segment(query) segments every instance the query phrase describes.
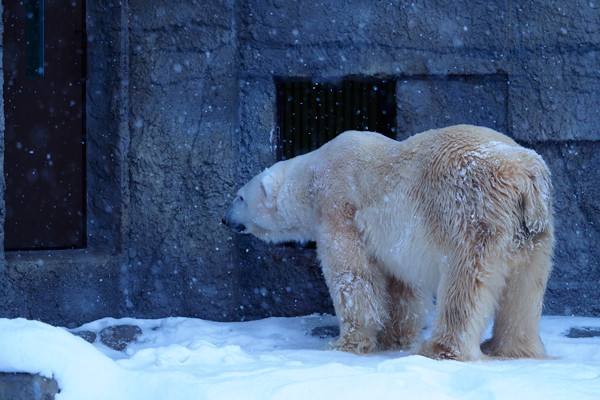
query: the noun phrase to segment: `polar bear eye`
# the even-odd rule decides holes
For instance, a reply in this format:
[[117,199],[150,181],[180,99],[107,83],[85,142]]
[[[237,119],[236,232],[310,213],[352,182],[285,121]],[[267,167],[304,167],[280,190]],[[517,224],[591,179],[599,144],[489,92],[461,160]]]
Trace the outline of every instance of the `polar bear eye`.
[[239,196],[240,201],[244,201],[244,198],[241,196]]

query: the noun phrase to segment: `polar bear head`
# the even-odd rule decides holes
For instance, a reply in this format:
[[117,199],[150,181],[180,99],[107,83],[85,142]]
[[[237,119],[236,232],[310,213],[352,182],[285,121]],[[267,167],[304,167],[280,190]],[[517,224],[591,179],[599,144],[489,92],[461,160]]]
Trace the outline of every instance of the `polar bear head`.
[[235,199],[223,217],[222,223],[237,233],[251,234],[263,240],[270,242],[306,241],[313,240],[306,219],[311,212],[304,199],[306,195],[298,185],[300,180],[294,174],[290,174],[289,161],[282,161],[265,170],[254,177],[238,191]]

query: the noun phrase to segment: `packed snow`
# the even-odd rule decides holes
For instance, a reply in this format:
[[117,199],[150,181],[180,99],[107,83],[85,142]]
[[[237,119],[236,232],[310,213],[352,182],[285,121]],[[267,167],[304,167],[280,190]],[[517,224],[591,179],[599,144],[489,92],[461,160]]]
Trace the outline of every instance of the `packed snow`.
[[[183,318],[172,318],[156,320],[104,319],[85,325],[72,331],[25,319],[0,319],[0,371],[37,373],[56,379],[61,390],[56,400],[109,399],[113,400],[190,399],[366,399],[387,398],[412,399],[600,399],[600,319],[572,317],[542,317],[541,335],[551,358],[544,360],[516,360],[471,362],[435,361],[403,351],[385,352],[362,356],[325,349],[331,339],[328,335],[336,324],[334,316],[312,315],[292,318],[273,318],[256,321],[227,323]],[[108,348],[97,339],[92,345],[73,333],[80,331],[100,332],[103,328],[125,324],[138,326],[142,333],[121,352]]]

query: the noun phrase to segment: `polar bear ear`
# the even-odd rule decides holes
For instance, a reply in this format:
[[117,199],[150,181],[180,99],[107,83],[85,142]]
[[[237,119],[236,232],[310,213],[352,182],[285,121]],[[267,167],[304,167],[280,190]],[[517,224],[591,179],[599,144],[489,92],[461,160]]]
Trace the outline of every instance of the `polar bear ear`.
[[265,192],[266,204],[267,208],[275,208],[277,195],[279,190],[280,183],[275,174],[271,171],[267,169],[261,181],[262,186]]

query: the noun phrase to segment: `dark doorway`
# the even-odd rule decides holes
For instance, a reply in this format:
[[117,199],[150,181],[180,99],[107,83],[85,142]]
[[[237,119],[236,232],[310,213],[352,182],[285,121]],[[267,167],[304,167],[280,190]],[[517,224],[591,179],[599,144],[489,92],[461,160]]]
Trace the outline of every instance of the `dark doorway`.
[[277,96],[280,142],[278,159],[288,159],[315,149],[346,130],[366,130],[375,131],[396,139],[396,100],[395,96],[396,84],[395,80],[362,78],[364,79],[348,79],[335,82],[284,80],[277,82]]
[[80,248],[85,246],[85,83],[87,67],[85,19],[85,1],[33,0],[3,0],[4,9],[3,16],[4,28],[3,45],[5,136],[4,164],[6,217],[4,227],[4,246],[6,250]]

